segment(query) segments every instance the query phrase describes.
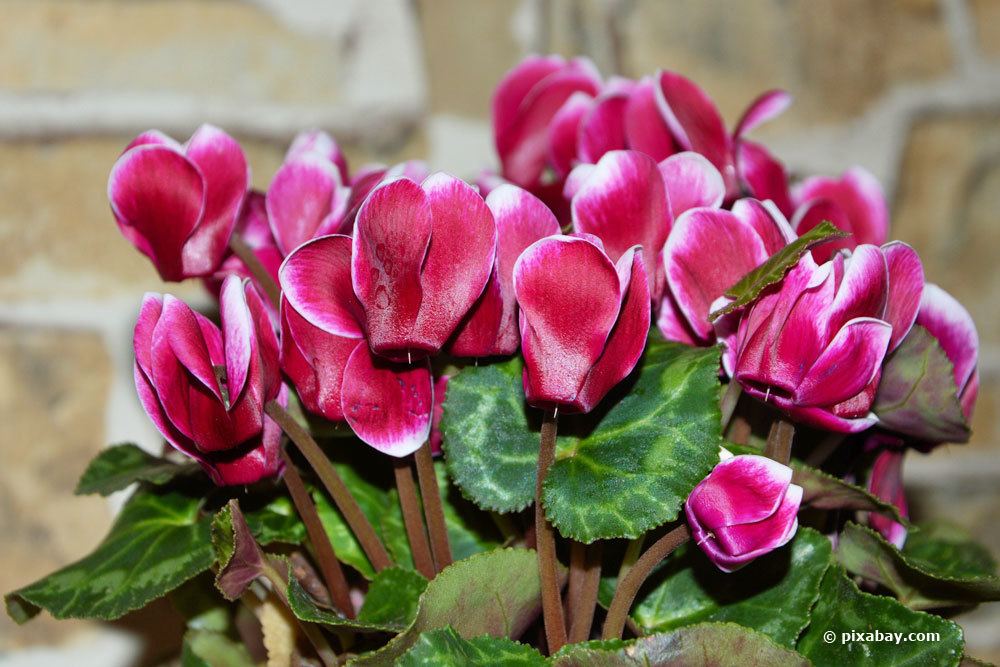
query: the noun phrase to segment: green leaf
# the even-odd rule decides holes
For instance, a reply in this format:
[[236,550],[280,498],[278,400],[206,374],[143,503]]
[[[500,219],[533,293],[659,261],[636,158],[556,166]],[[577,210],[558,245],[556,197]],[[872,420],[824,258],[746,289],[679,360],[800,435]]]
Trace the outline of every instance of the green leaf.
[[[339,560],[351,566],[367,579],[371,579],[375,572],[354,534],[325,491],[320,488],[313,488],[311,494],[315,503],[320,520],[330,539]],[[362,511],[376,529],[382,518],[391,508],[390,504],[391,500],[386,490],[362,475],[351,465],[340,463],[334,463],[335,468],[358,503]],[[388,462],[383,463],[388,469]]]
[[932,535],[921,536],[921,529],[912,529],[906,541],[916,540],[916,544],[901,552],[874,530],[849,522],[842,531],[837,548],[837,559],[850,571],[884,586],[895,593],[902,603],[913,609],[927,609],[974,604],[979,602],[1000,600],[1000,577],[996,576],[992,561],[980,546],[966,539],[961,541]]
[[[476,554],[496,548],[501,544],[501,538],[494,524],[488,515],[462,496],[458,489],[450,485],[446,468],[443,462],[435,462],[436,475],[441,497],[453,560],[462,560]],[[388,550],[396,565],[414,569],[413,560],[397,492],[394,488],[389,493],[389,509],[381,517],[381,530]]]
[[794,471],[793,482],[803,488],[803,504],[822,510],[842,509],[882,513],[897,522],[908,525],[910,521],[900,515],[898,509],[893,505],[880,499],[861,487],[854,485],[793,459],[790,464]]
[[487,667],[544,667],[547,663],[546,659],[534,648],[508,639],[489,636],[482,636],[464,639],[451,627],[423,633],[414,645],[395,664],[399,667]]
[[989,550],[972,539],[970,535],[963,530],[951,524],[935,521],[920,525],[910,532],[904,545],[903,552],[907,559],[917,566],[944,576],[957,577],[991,577],[997,574],[997,565]]
[[224,634],[219,632],[200,630],[190,630],[184,636],[181,660],[181,667],[254,667],[255,663],[243,645]]
[[80,495],[97,493],[103,496],[107,496],[114,492],[124,489],[134,482],[147,482],[154,485],[164,485],[178,475],[188,474],[199,469],[198,465],[194,463],[180,465],[151,455],[134,444],[126,443],[112,446],[104,450],[90,462],[78,483],[74,493]]
[[[870,665],[874,667],[890,667],[900,665],[958,665],[963,655],[963,638],[961,629],[955,623],[930,614],[909,609],[890,597],[872,595],[860,591],[841,566],[835,564],[828,569],[820,588],[820,597],[812,613],[812,623],[798,642],[798,651],[817,665]],[[909,639],[910,633],[937,633],[938,639],[899,641],[885,638],[888,633],[902,633],[903,639]],[[851,633],[864,633],[861,638]],[[882,638],[873,635],[878,630]]]
[[634,538],[655,527],[676,519],[687,494],[710,472],[718,460],[721,437],[718,376],[719,356],[718,348],[695,348],[675,343],[651,340],[634,385],[623,398],[609,407],[592,433],[567,450],[559,451],[546,479],[543,500],[547,516],[562,535],[582,542],[621,537]]
[[306,538],[306,532],[305,527],[299,517],[290,498],[286,496],[276,496],[265,504],[255,509],[250,508],[250,500],[246,501],[248,506],[243,508],[244,516],[252,534],[259,544],[266,545],[278,542],[288,544],[301,544]]
[[872,410],[876,413],[882,426],[926,441],[959,443],[968,441],[971,430],[960,405],[954,378],[954,367],[936,339],[922,326],[914,325],[897,349],[890,355],[883,369],[878,391]]
[[378,573],[371,583],[365,602],[359,611],[356,619],[348,619],[338,613],[320,607],[289,573],[287,594],[290,608],[295,616],[301,620],[317,623],[336,628],[368,632],[398,632],[405,629],[415,619],[418,600],[428,582],[415,572],[398,568],[389,568]]
[[218,567],[216,578],[216,586],[226,599],[232,601],[238,599],[253,581],[264,574],[266,557],[255,540],[239,507],[237,500],[232,499],[213,517],[211,537]]
[[730,622],[762,632],[782,646],[794,647],[798,635],[809,624],[809,613],[818,596],[821,580],[832,559],[832,552],[828,538],[811,529],[801,526],[790,547],[777,550],[730,574],[722,574],[691,542],[680,549],[650,581],[640,594],[632,614],[637,623],[648,632],[658,632],[706,621]]
[[508,361],[484,366],[465,368],[450,379],[440,424],[448,469],[452,477],[465,495],[481,508],[504,513],[520,511],[533,502],[539,442],[538,426],[530,423],[522,385],[522,360],[516,357]]
[[618,648],[614,642],[603,648],[603,642],[591,642],[566,646],[554,656],[552,662],[555,667],[624,667],[660,665],[711,665],[715,667],[808,667],[809,663],[804,657],[786,648],[780,647],[763,634],[730,623],[705,623],[681,628],[670,632],[651,635],[628,642]]
[[109,533],[91,554],[30,585],[5,595],[7,613],[18,623],[23,623],[45,608],[56,618],[79,618],[116,619],[168,593],[184,582],[209,568],[214,560],[210,537],[210,517],[199,516],[201,500],[173,492],[160,494],[141,490],[128,501],[115,521]]
[[762,264],[745,275],[738,282],[725,292],[725,296],[734,300],[722,308],[711,313],[708,318],[713,321],[723,316],[747,305],[756,299],[764,289],[782,280],[789,270],[796,265],[804,254],[814,247],[828,241],[849,236],[847,232],[842,231],[828,221],[824,221],[778,251]]
[[421,633],[450,626],[462,637],[468,638],[486,634],[497,637],[517,638],[538,615],[541,606],[540,587],[535,552],[522,549],[501,549],[477,555],[449,566],[430,582],[420,599],[416,617],[410,627],[379,650],[357,657],[351,665],[391,665],[416,644]]

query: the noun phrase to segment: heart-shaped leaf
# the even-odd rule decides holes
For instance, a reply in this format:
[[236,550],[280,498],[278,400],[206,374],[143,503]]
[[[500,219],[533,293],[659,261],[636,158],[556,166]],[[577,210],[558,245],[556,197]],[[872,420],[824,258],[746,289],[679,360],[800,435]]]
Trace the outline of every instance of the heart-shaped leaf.
[[543,501],[546,515],[561,534],[584,543],[610,538],[634,538],[655,527],[676,519],[688,494],[712,469],[718,461],[721,438],[718,373],[719,349],[694,348],[675,343],[651,340],[635,381],[624,396],[609,406],[592,433],[567,448],[560,449],[545,481]]
[[414,645],[395,663],[397,667],[415,667],[432,665],[436,667],[493,667],[500,664],[506,667],[544,667],[548,661],[534,648],[505,638],[493,637],[488,635],[464,639],[451,627],[423,633]]
[[632,615],[638,624],[648,632],[658,632],[706,621],[730,622],[762,632],[783,646],[794,647],[798,635],[809,624],[809,613],[818,596],[821,581],[833,558],[829,540],[812,529],[801,527],[790,546],[762,557],[735,572],[724,575],[691,543],[674,553],[661,570],[651,577],[637,599]]
[[201,499],[174,492],[162,493],[139,491],[127,502],[115,521],[109,533],[91,554],[30,585],[5,595],[8,614],[19,623],[23,623],[45,608],[56,618],[77,618],[116,619],[168,593],[184,582],[209,568],[214,560],[210,536],[211,516],[200,516]]
[[731,623],[702,623],[644,637],[628,642],[590,642],[565,646],[551,659],[555,667],[645,667],[653,665],[711,665],[715,667],[772,667],[778,665],[792,667],[808,667],[809,663],[804,657],[786,648],[780,647],[765,635]]
[[971,432],[958,398],[954,377],[954,367],[936,339],[922,326],[914,325],[897,349],[893,352],[884,366],[877,395],[872,409],[884,427],[930,442],[967,442]]
[[995,564],[983,548],[969,539],[941,533],[941,529],[930,528],[926,531],[916,528],[910,530],[905,547],[902,552],[876,532],[854,523],[848,523],[842,532],[837,547],[837,558],[849,571],[881,584],[894,592],[902,603],[914,609],[929,609],[974,604],[979,602],[1000,600],[1000,577],[996,576]]
[[152,455],[131,443],[123,443],[106,448],[92,460],[78,482],[74,493],[80,495],[97,493],[106,496],[123,489],[136,482],[145,482],[155,485],[164,485],[177,476],[191,473],[200,469],[196,463],[178,464]]
[[882,513],[897,522],[908,525],[910,521],[900,515],[898,509],[893,505],[880,499],[861,487],[857,486],[793,459],[789,464],[793,469],[793,482],[803,488],[803,504],[822,510],[833,510],[840,509]]
[[518,638],[536,617],[541,609],[540,586],[535,552],[522,549],[503,549],[483,553],[453,564],[442,571],[429,583],[420,600],[416,617],[410,627],[379,650],[358,657],[351,665],[390,665],[417,643],[421,633],[450,626],[462,637],[468,638],[486,634],[496,637]]
[[[798,651],[817,665],[869,665],[873,667],[891,667],[899,665],[930,665],[955,666],[962,660],[964,643],[961,628],[953,622],[927,613],[911,610],[890,597],[872,595],[860,591],[841,566],[835,564],[828,569],[821,585],[819,599],[812,612],[812,622],[798,642]],[[891,633],[900,633],[899,641]]]
[[842,231],[826,220],[775,253],[762,264],[748,273],[729,289],[725,293],[732,301],[724,307],[711,313],[708,318],[713,321],[723,316],[747,305],[757,298],[765,288],[782,280],[787,272],[812,248],[824,242],[849,236],[846,232]]

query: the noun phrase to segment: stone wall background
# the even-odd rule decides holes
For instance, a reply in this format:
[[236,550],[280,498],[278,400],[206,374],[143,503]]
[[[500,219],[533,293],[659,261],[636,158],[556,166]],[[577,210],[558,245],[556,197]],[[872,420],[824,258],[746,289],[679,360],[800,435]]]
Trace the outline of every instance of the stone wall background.
[[[639,75],[663,67],[694,77],[717,101],[730,123],[757,92],[783,86],[797,97],[791,111],[759,132],[796,173],[837,173],[857,163],[879,176],[892,202],[894,236],[916,245],[932,278],[968,305],[980,328],[982,385],[972,443],[908,458],[907,482],[915,510],[925,517],[946,515],[975,532],[1000,556],[1000,313],[1000,269],[1000,0],[222,0],[0,0],[0,321],[0,534],[0,590],[7,591],[87,552],[107,528],[116,503],[70,495],[76,478],[89,458],[108,442],[131,440],[152,448],[159,442],[133,395],[130,331],[142,292],[167,290],[206,304],[198,285],[162,285],[144,259],[118,235],[105,199],[107,173],[119,151],[135,133],[152,126],[186,138],[202,121],[222,125],[245,143],[258,187],[265,187],[295,130],[313,125],[329,130],[345,145],[352,164],[424,156],[434,167],[469,177],[493,160],[488,122],[489,93],[504,72],[528,52],[586,53],[607,74]],[[114,624],[56,623],[43,617],[20,629],[0,617],[0,665],[124,665],[152,661],[170,634],[162,615]],[[986,607],[962,618],[972,655],[1000,660],[1000,611]]]

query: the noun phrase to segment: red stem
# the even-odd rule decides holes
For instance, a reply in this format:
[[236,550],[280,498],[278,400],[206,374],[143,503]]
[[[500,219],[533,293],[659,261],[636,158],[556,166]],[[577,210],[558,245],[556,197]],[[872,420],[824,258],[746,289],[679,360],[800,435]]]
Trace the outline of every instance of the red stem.
[[555,534],[553,529],[546,519],[542,505],[542,493],[544,480],[554,460],[557,429],[556,412],[546,411],[542,422],[535,492],[535,528],[538,563],[541,586],[543,617],[549,654],[557,652],[566,642],[567,637],[558,579]]
[[418,479],[435,567],[438,573],[452,563],[452,557],[443,508],[441,494],[431,452],[429,440],[414,454]]
[[405,527],[415,567],[426,579],[432,579],[435,575],[433,560],[424,526],[409,458],[394,458],[394,473]]

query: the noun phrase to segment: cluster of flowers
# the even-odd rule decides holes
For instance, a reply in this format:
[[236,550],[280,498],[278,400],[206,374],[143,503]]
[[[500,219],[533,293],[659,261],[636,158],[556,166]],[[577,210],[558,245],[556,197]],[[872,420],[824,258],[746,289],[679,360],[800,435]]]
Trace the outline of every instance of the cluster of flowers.
[[[434,377],[430,358],[441,353],[465,359],[523,354],[526,401],[537,408],[589,413],[636,366],[652,323],[670,340],[700,346],[723,344],[723,374],[801,423],[841,433],[858,433],[878,424],[917,440],[929,440],[922,419],[911,414],[881,425],[876,402],[884,364],[917,323],[935,339],[953,365],[953,392],[968,419],[978,388],[976,331],[967,312],[943,290],[925,282],[920,259],[911,247],[888,239],[888,209],[876,179],[857,168],[838,178],[809,177],[792,187],[780,161],[745,135],[786,108],[791,98],[777,90],[756,99],[730,133],[708,95],[685,77],[667,71],[636,81],[614,78],[605,82],[586,60],[531,56],[505,76],[493,99],[493,128],[501,169],[481,175],[475,186],[414,161],[392,167],[370,166],[351,173],[335,141],[317,130],[297,136],[266,192],[251,191],[247,162],[238,142],[217,128],[202,127],[183,145],[157,132],[144,133],[128,146],[111,172],[108,197],[123,234],[154,263],[164,280],[201,279],[219,297],[222,329],[172,296],[146,295],[135,331],[135,382],[145,410],[170,444],[198,461],[218,484],[245,484],[280,472],[279,430],[263,406],[287,398],[282,373],[311,413],[348,424],[362,441],[394,457],[409,455],[429,439],[448,378]],[[801,494],[788,467],[760,456],[727,457],[690,495],[686,514],[699,545],[722,569],[735,568],[792,538]],[[752,303],[712,322],[709,315],[728,302],[723,293],[753,268],[824,219],[851,235],[816,248]],[[872,490],[900,505],[899,440],[880,435]],[[280,300],[269,303],[258,294],[269,289],[235,246],[248,246],[258,267],[280,285]],[[898,543],[902,527],[887,521],[877,527]]]

